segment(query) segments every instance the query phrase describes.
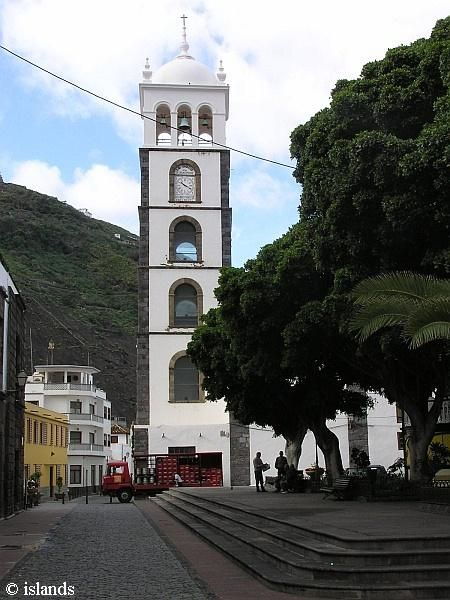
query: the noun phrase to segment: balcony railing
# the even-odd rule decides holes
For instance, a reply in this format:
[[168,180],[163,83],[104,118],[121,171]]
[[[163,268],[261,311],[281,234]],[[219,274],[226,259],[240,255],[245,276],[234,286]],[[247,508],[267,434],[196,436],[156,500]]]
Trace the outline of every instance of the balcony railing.
[[44,383],[44,390],[62,390],[85,391],[91,391],[95,392],[97,388],[92,384],[70,383]]
[[100,423],[103,423],[103,417],[89,413],[70,412],[69,415],[70,421],[92,421]]
[[93,452],[99,452],[103,453],[104,449],[104,446],[99,444],[79,443],[69,443],[69,452],[72,451],[81,451],[86,452],[84,451]]

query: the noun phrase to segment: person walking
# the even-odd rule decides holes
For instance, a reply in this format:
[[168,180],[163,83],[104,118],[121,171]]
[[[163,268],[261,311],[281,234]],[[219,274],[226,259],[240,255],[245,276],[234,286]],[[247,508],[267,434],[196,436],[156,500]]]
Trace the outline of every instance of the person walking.
[[256,491],[259,492],[259,491],[264,492],[266,491],[263,484],[263,466],[264,464],[261,458],[261,452],[257,452],[255,457],[253,460],[254,471],[255,475],[256,487]]

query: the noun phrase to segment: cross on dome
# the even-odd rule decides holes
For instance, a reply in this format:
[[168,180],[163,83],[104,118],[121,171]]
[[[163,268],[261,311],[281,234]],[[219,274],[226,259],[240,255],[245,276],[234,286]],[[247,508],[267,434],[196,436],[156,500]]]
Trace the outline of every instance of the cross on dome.
[[187,53],[189,49],[189,45],[187,41],[186,34],[186,22],[187,16],[183,14],[180,18],[181,18],[183,22],[182,35],[182,40],[180,45],[180,49],[181,55],[180,53],[179,57],[181,56],[190,57]]

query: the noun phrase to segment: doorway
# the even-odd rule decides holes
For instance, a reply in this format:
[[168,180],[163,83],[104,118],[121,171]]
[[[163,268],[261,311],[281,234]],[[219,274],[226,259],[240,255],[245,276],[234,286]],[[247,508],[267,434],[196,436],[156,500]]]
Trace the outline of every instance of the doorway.
[[96,465],[91,465],[91,480],[92,492],[96,492]]
[[53,497],[54,495],[54,466],[49,466],[49,493],[50,497]]

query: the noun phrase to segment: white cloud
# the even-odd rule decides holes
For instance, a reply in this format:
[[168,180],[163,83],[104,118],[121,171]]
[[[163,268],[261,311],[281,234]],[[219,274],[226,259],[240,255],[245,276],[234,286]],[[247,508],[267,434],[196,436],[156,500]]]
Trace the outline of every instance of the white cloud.
[[85,171],[77,169],[74,173],[72,182],[64,181],[58,167],[49,165],[40,161],[28,161],[15,165],[12,171],[11,180],[18,184],[65,201],[76,208],[87,208],[95,218],[111,222],[134,232],[138,234],[138,223],[137,207],[139,203],[140,187],[138,182],[119,170],[114,170],[102,164],[95,164]]
[[[154,70],[176,54],[180,29],[179,14],[188,13],[188,35],[193,55],[214,65],[223,57],[231,88],[231,107],[228,136],[231,145],[274,158],[288,160],[289,131],[327,104],[330,91],[337,79],[357,76],[365,62],[382,57],[386,49],[428,35],[436,20],[448,15],[448,2],[444,0],[379,0],[376,4],[358,0],[310,2],[295,0],[287,0],[279,5],[267,0],[240,2],[236,9],[226,0],[203,1],[173,0],[123,2],[119,0],[4,0],[0,13],[0,24],[5,45],[69,79],[135,109],[138,105],[137,88],[145,58],[149,56]],[[49,97],[49,110],[75,118],[107,111],[120,135],[135,147],[141,139],[142,124],[139,119],[83,95],[28,66],[21,65],[20,71],[24,85],[35,86]]]
[[234,207],[245,206],[262,209],[265,212],[281,209],[284,205],[288,204],[296,206],[299,202],[300,187],[293,186],[291,181],[287,179],[282,179],[274,176],[262,168],[253,169],[249,168],[244,170],[242,175],[231,179],[231,186],[230,195],[232,199],[232,203]]

